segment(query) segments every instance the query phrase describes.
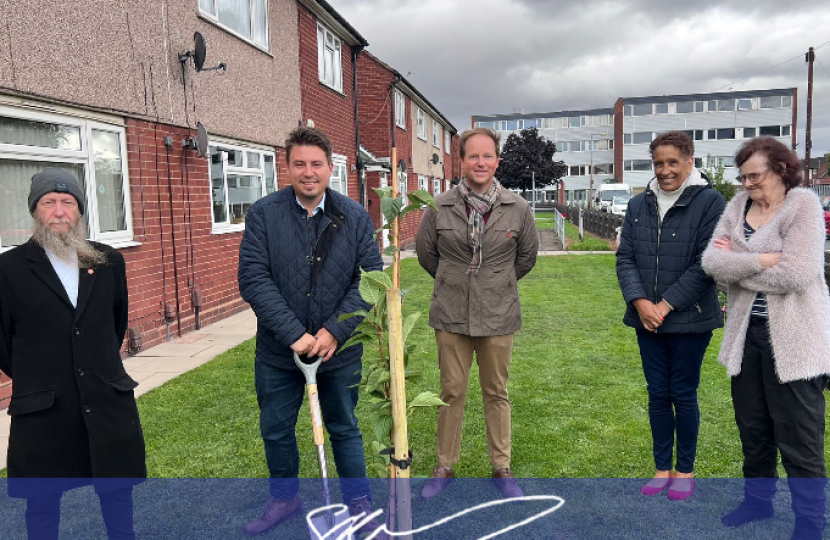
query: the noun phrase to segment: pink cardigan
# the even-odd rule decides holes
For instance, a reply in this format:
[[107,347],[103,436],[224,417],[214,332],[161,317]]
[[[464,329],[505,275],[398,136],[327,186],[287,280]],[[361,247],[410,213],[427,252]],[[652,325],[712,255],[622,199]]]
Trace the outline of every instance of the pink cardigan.
[[[777,375],[781,382],[810,379],[823,374],[830,374],[830,298],[824,278],[824,254],[825,232],[822,208],[817,195],[805,188],[793,188],[788,194],[784,203],[774,217],[754,233],[748,242],[744,238],[744,212],[749,193],[741,192],[729,203],[712,236],[712,241],[726,237],[730,239],[732,251],[725,251],[710,245],[702,256],[702,268],[718,282],[728,285],[728,317],[718,361],[726,367],[728,375],[734,377],[740,373],[745,339],[752,304],[757,292],[767,294],[770,334]],[[781,262],[766,270],[761,270],[757,253],[781,252]]]

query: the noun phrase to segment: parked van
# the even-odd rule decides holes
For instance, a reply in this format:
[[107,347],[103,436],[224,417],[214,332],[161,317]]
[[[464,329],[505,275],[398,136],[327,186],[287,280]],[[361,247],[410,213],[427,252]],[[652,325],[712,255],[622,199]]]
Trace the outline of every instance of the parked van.
[[601,211],[610,211],[610,207],[614,196],[625,196],[630,197],[632,193],[631,188],[629,185],[622,183],[613,183],[611,184],[600,184],[597,190],[595,201],[595,208]]

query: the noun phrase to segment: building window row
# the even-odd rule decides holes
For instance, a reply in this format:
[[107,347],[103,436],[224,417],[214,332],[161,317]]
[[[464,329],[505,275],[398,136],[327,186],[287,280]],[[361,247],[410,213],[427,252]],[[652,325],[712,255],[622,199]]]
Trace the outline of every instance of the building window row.
[[86,204],[85,218],[90,239],[113,244],[131,241],[133,236],[126,153],[125,134],[123,127],[86,120],[0,107],[0,250],[25,243],[31,235],[33,222],[27,204],[31,176],[49,167],[66,169],[77,178],[85,194]]
[[474,126],[493,129],[499,131],[518,131],[534,127],[538,129],[556,129],[613,125],[613,115],[609,114],[602,115],[585,115],[570,117],[545,118],[512,120],[485,122],[476,122]]
[[[587,176],[591,174],[591,165],[575,165],[568,167],[568,176]],[[606,163],[604,164],[593,164],[593,175],[614,175],[614,165],[611,163]]]
[[556,149],[557,152],[587,152],[591,151],[593,146],[593,151],[612,150],[614,147],[614,143],[613,139],[595,139],[593,140],[571,141],[555,141]]
[[624,117],[674,114],[683,114],[713,112],[727,112],[792,107],[792,96],[765,96],[767,97],[698,101],[688,101],[664,103],[650,103],[624,106]]
[[[760,136],[785,137],[791,136],[791,125],[775,125],[769,126],[734,128],[721,128],[702,130],[681,130],[694,140],[699,141],[751,139]],[[660,133],[652,132],[635,132],[623,134],[623,141],[625,145],[649,144]]]
[[268,37],[267,0],[199,0],[199,9],[201,15],[235,35],[264,49],[268,50]]

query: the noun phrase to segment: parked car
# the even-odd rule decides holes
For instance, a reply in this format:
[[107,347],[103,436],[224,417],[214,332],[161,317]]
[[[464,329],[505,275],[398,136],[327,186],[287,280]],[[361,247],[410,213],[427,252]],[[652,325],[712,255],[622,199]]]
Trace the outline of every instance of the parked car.
[[830,197],[825,197],[822,203],[824,211],[824,217],[826,236],[828,238],[830,238]]
[[624,216],[627,210],[628,204],[631,198],[629,195],[625,195],[623,196],[614,196],[609,207],[612,214]]

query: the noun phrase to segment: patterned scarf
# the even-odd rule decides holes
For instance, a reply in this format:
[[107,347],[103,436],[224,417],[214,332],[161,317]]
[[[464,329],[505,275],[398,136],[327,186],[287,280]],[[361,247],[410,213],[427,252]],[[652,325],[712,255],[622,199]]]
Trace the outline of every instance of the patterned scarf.
[[483,215],[491,211],[494,204],[499,198],[501,190],[501,183],[495,177],[490,187],[484,194],[478,194],[471,190],[465,176],[459,184],[459,193],[469,208],[468,227],[469,234],[472,241],[472,256],[467,275],[477,275],[483,260],[483,254],[482,249],[485,224]]

